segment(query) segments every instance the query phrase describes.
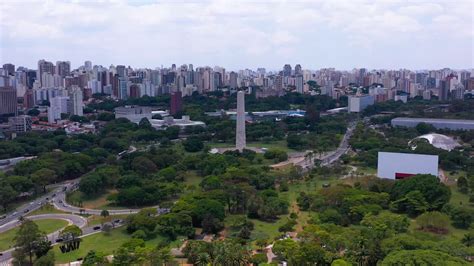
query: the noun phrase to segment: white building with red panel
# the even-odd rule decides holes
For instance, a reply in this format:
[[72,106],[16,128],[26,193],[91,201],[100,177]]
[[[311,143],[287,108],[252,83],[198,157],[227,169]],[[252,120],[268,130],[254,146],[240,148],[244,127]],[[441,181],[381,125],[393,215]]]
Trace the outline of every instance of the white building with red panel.
[[402,179],[418,174],[430,174],[438,177],[438,165],[439,159],[438,155],[411,154],[407,153],[378,152],[378,159],[377,176],[381,178],[396,179]]

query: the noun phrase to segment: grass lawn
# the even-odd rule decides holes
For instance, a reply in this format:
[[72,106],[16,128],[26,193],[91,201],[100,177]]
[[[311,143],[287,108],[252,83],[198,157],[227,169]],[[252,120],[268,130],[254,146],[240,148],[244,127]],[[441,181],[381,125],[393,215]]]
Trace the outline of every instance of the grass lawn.
[[[253,147],[263,148],[272,149],[277,149],[282,150],[288,152],[295,152],[297,151],[289,148],[288,148],[285,140],[280,140],[282,141],[261,142],[247,142],[246,146]],[[235,147],[235,143],[226,143],[208,142],[210,143],[206,143],[212,148],[222,148]]]
[[28,214],[27,217],[30,216],[38,215],[43,214],[58,214],[69,213],[64,211],[58,210],[53,206],[50,204],[45,204],[40,208]]
[[458,207],[467,207],[471,209],[474,213],[474,203],[470,203],[469,200],[469,196],[458,191],[457,186],[458,185],[454,184],[449,186],[451,190],[451,196],[450,203]]
[[[56,263],[65,263],[75,261],[79,258],[84,258],[88,251],[93,250],[109,255],[124,243],[131,239],[131,236],[127,234],[123,228],[118,228],[111,231],[109,236],[102,232],[84,237],[82,241],[78,250],[75,250],[68,253],[60,253],[59,245],[55,245],[53,249],[55,253]],[[147,241],[145,245],[152,247],[156,246],[159,242],[164,240],[164,238],[158,237],[157,238]]]
[[[58,230],[68,225],[67,221],[63,220],[55,219],[41,219],[43,220],[38,220],[34,221],[38,226],[40,230],[48,234]],[[13,244],[13,240],[15,236],[18,231],[18,227],[16,227],[0,234],[0,250],[5,250],[10,249]]]
[[188,171],[185,178],[184,183],[187,186],[193,186],[197,188],[198,188],[202,180],[202,177],[199,176],[196,172],[197,171]]
[[67,195],[67,200],[69,204],[77,206],[79,202],[83,202],[81,207],[91,209],[123,209],[123,207],[119,207],[111,204],[107,199],[107,197],[115,193],[115,190],[110,190],[105,193],[101,193],[100,195],[94,196],[87,196],[83,194],[83,193],[79,191],[75,191]]
[[278,231],[278,228],[284,224],[285,224],[287,220],[287,217],[288,216],[284,215],[274,222],[265,222],[260,220],[254,219],[248,219],[254,223],[254,230],[252,231],[251,238],[252,240],[261,239],[267,239],[272,240],[276,237],[282,234],[282,233]]

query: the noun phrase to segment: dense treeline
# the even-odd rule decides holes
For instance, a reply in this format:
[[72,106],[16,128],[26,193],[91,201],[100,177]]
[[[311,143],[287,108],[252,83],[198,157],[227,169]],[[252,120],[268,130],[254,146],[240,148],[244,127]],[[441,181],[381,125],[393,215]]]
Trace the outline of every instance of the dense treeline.
[[[301,193],[298,198],[298,204],[301,209],[317,213],[309,224],[298,236],[299,242],[289,239],[276,241],[273,252],[290,264],[297,265],[307,261],[316,264],[329,264],[334,261],[365,265],[391,265],[402,262],[410,265],[418,261],[427,261],[434,265],[445,265],[445,261],[467,266],[467,260],[474,252],[465,241],[461,242],[450,239],[436,238],[425,233],[445,234],[449,229],[449,223],[458,228],[465,228],[474,221],[474,215],[467,209],[462,209],[448,204],[450,197],[450,190],[435,177],[428,175],[417,175],[408,179],[399,181],[370,178],[356,182],[354,186],[340,185],[322,189],[319,193]],[[408,217],[415,217],[419,215],[416,219],[416,231],[409,231],[410,222]]]
[[[178,235],[193,237],[195,227],[200,227],[206,233],[216,233],[224,228],[223,221],[227,214],[242,214],[251,218],[272,221],[277,219],[279,215],[287,213],[288,202],[280,197],[275,189],[276,177],[268,173],[264,166],[255,165],[260,158],[253,152],[245,150],[243,154],[235,152],[213,155],[208,154],[190,155],[182,155],[168,149],[157,149],[146,154],[138,154],[124,161],[131,161],[130,165],[121,165],[123,174],[118,179],[116,188],[119,192],[116,199],[122,204],[134,204],[145,203],[158,204],[167,199],[172,199],[181,194],[178,200],[172,204],[170,214],[158,216],[148,214],[150,210],[146,210],[129,218],[127,225],[127,231],[132,234],[142,230],[148,238],[159,234],[174,240]],[[182,194],[182,181],[188,179],[190,171],[202,176],[201,189]],[[149,197],[147,193],[161,193],[162,197]],[[136,202],[144,199],[153,199],[149,202]],[[141,190],[135,194],[129,191]],[[124,201],[125,196],[131,197]]]

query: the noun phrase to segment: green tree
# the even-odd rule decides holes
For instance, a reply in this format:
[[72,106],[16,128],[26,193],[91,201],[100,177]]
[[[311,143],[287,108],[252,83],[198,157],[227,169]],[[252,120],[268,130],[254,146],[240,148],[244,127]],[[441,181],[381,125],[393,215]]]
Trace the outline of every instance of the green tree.
[[431,124],[423,123],[424,122],[420,123],[415,127],[419,134],[423,134],[422,135],[430,133],[435,131],[436,129]]
[[5,210],[6,210],[8,206],[9,203],[13,202],[18,195],[19,193],[13,189],[10,185],[5,183],[6,182],[1,182],[0,185],[0,203],[4,211]]
[[55,257],[54,252],[50,250],[50,251],[47,252],[47,254],[39,258],[35,261],[33,265],[36,266],[54,266],[55,264]]
[[41,248],[41,252],[44,253],[44,247],[39,243],[47,241],[45,234],[39,230],[38,226],[32,221],[28,219],[24,219],[21,224],[17,233],[14,239],[16,249],[15,250],[13,256],[16,262],[21,264],[26,262],[30,265],[33,265],[33,259],[35,255],[39,250],[38,248]]
[[148,175],[153,173],[157,171],[159,169],[158,168],[155,163],[151,160],[144,156],[139,156],[134,159],[132,163],[132,168],[142,175]]
[[268,260],[267,255],[263,253],[258,253],[256,254],[255,254],[251,257],[250,262],[254,265],[258,266],[259,264],[266,263]]
[[46,193],[46,186],[54,181],[55,181],[57,176],[55,171],[46,168],[42,168],[31,175],[32,180],[35,185],[43,188],[43,192]]
[[143,118],[139,121],[139,123],[138,127],[141,129],[149,130],[153,129],[153,128],[149,120],[147,120],[149,119],[145,117]]
[[104,209],[104,210],[101,211],[100,215],[102,216],[104,221],[108,218],[106,217],[109,217],[110,214],[109,211]]
[[83,232],[82,231],[77,225],[68,225],[70,226],[66,226],[60,233],[60,236],[63,238],[77,238],[82,235]]
[[464,235],[462,240],[461,241],[463,244],[469,247],[474,246],[474,230],[471,229],[469,232]]
[[446,253],[438,251],[426,250],[401,250],[392,252],[386,256],[380,264],[380,265],[384,266],[399,265],[437,265],[441,266],[456,265],[469,265],[466,261],[452,256]]
[[222,181],[220,177],[213,175],[208,176],[204,177],[200,184],[203,190],[207,191],[221,188],[222,184]]
[[90,250],[86,255],[83,260],[82,263],[82,265],[87,266],[93,266],[98,265],[98,266],[102,265],[106,265],[107,261],[105,254],[98,252],[97,252],[94,250]]
[[474,214],[471,209],[462,207],[464,208],[457,208],[451,212],[451,218],[453,226],[457,227],[458,228],[466,229],[470,227],[470,226],[474,221]]
[[415,216],[426,211],[429,205],[421,192],[417,190],[413,190],[415,191],[411,191],[404,196],[397,200],[393,201],[390,205],[390,209],[397,212],[402,212],[406,213],[411,216]]
[[391,199],[395,201],[401,199],[409,193],[415,191],[419,191],[428,205],[428,210],[439,210],[450,200],[451,193],[448,187],[442,183],[440,181],[438,177],[431,175],[416,175],[407,179],[401,180],[395,183],[390,193]]
[[184,147],[187,152],[197,152],[202,150],[204,146],[203,142],[202,141],[199,137],[195,136],[191,136],[182,142],[182,143]]

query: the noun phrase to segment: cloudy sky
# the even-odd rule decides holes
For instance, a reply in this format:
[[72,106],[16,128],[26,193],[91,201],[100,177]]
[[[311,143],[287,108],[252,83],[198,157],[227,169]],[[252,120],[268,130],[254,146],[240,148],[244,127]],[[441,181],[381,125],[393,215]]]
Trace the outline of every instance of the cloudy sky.
[[279,69],[286,63],[293,65],[299,63],[306,69],[316,69],[324,67],[334,67],[338,69],[351,69],[355,67],[380,68],[438,69],[443,67],[458,68],[474,68],[474,0],[378,0],[313,0],[309,1],[231,0],[227,1],[213,0],[158,0],[108,1],[104,0],[70,1],[53,1],[1,0],[0,5],[0,63],[11,62],[20,65],[35,68],[38,60],[43,58],[50,61],[69,60],[75,68],[87,60],[106,66],[123,64],[139,67],[157,67],[163,65],[190,63],[196,65],[223,66],[229,69],[265,67],[270,70]]

